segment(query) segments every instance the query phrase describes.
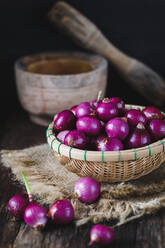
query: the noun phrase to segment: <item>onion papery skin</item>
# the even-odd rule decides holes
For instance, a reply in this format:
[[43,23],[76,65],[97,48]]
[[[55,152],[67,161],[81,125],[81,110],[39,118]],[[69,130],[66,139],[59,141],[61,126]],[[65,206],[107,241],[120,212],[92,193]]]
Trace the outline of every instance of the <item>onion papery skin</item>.
[[93,109],[89,102],[83,102],[79,104],[76,109],[76,117],[79,118],[84,116],[88,116],[93,115],[91,116],[96,116],[96,114],[94,108]]
[[127,120],[129,125],[133,127],[136,127],[138,123],[143,123],[145,126],[147,123],[147,119],[143,112],[139,110],[135,109],[131,109],[127,111],[126,116]]
[[66,135],[64,140],[64,144],[68,146],[80,149],[85,149],[85,148],[87,144],[87,139],[86,135],[82,132],[77,130],[73,130],[71,131]]
[[70,107],[70,111],[76,116],[76,109],[78,105],[73,106],[71,109]]
[[11,214],[15,217],[19,219],[22,219],[24,216],[24,212],[26,208],[29,203],[28,195],[26,194],[17,194],[15,195],[9,200],[8,205],[8,209]]
[[127,136],[129,132],[129,127],[127,121],[126,121],[121,118],[115,118],[111,119],[111,120],[107,122],[105,129],[108,136],[108,137],[112,138],[116,138],[122,140],[124,140]]
[[149,145],[151,143],[151,139],[148,131],[147,131],[142,123],[139,123],[137,126],[132,132],[128,138],[126,142],[127,149],[128,148],[138,148],[142,147],[146,145]]
[[110,97],[110,102],[114,104],[117,108],[119,112],[120,117],[121,116],[124,115],[125,111],[125,104],[123,100],[121,98],[117,97],[112,97],[111,99]]
[[72,204],[67,200],[58,200],[58,201],[51,205],[50,210],[49,208],[48,216],[52,219],[54,223],[58,224],[63,225],[70,223],[73,220],[74,216],[74,210]]
[[97,109],[96,108],[101,101],[99,100],[100,101],[94,100],[90,102],[90,104],[93,108]]
[[108,137],[107,134],[103,133],[104,134],[100,134],[100,135],[96,137],[94,136],[95,137],[90,137],[90,139],[89,143],[91,148],[93,149],[91,150],[97,150],[97,145],[105,139],[109,138]]
[[163,120],[157,119],[153,119],[149,121],[148,129],[152,138],[153,142],[154,141],[165,138],[165,121]]
[[32,227],[38,229],[43,229],[47,222],[47,213],[46,209],[42,206],[38,204],[34,203],[30,203],[32,204],[29,204],[25,210],[24,215],[24,220],[26,223],[27,224]]
[[90,241],[89,246],[93,244],[96,244],[104,246],[110,245],[114,239],[115,235],[114,230],[110,227],[98,224],[96,225],[95,225],[91,228],[90,233]]
[[96,113],[99,119],[105,122],[106,122],[111,119],[117,116],[118,116],[119,113],[117,107],[112,103],[110,103],[109,99],[105,99],[100,103],[99,103],[96,109]]
[[57,114],[54,119],[54,129],[55,131],[60,132],[64,130],[71,130],[75,128],[76,120],[76,118],[73,113],[69,110],[63,110],[63,111]]
[[93,179],[89,177],[83,177],[85,178],[81,178],[75,183],[74,188],[74,192],[76,196],[77,196],[79,200],[85,203],[91,203],[95,201],[99,197],[100,193],[100,183]]
[[83,117],[81,117],[77,120],[76,125],[76,126],[78,130],[83,132],[87,134],[88,135],[92,136],[96,136],[100,133],[101,129],[101,124],[99,120],[93,117],[85,116]]
[[123,144],[122,143],[119,139],[115,138],[111,138],[107,137],[103,139],[97,143],[97,151],[116,151],[123,150],[124,148]]
[[71,131],[69,130],[66,130],[59,132],[57,136],[57,138],[61,143],[65,143],[64,142],[66,135]]
[[147,107],[142,111],[148,120],[153,119],[163,119],[163,116],[160,110],[157,108],[153,106],[149,106]]

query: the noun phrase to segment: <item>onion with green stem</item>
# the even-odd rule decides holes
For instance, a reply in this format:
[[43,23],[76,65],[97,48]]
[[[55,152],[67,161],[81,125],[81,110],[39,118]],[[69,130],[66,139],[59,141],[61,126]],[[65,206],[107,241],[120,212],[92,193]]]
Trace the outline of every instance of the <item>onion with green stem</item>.
[[29,201],[30,203],[26,208],[24,214],[24,221],[30,226],[36,229],[43,229],[46,224],[48,219],[47,218],[47,210],[42,206],[34,202],[33,203],[33,199],[31,191],[26,177],[24,172],[22,172],[22,174],[24,181],[27,192],[29,197]]

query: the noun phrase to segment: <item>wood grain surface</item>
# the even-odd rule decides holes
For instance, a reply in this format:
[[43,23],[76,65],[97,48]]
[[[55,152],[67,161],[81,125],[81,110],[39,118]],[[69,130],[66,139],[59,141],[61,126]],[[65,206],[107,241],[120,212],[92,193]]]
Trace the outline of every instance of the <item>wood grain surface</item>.
[[[90,224],[77,228],[72,224],[65,227],[61,227],[48,223],[47,227],[41,232],[36,231],[24,224],[24,221],[16,221],[9,213],[6,206],[8,201],[11,196],[21,191],[22,189],[19,183],[14,183],[11,179],[11,172],[3,167],[0,167],[0,248],[14,247],[19,248],[61,248],[86,248],[89,241],[89,231],[91,226]],[[161,248],[165,247],[165,212],[163,208],[157,214],[143,218],[120,227],[115,228],[116,235],[116,239],[110,247],[115,248]],[[16,112],[5,121],[5,128],[3,128],[3,132],[0,132],[1,137],[0,140],[0,149],[15,149],[28,147],[32,145],[40,144],[45,142],[45,134],[46,128],[34,124],[30,122],[26,114],[23,112],[16,113]],[[97,246],[92,246],[93,248]]]

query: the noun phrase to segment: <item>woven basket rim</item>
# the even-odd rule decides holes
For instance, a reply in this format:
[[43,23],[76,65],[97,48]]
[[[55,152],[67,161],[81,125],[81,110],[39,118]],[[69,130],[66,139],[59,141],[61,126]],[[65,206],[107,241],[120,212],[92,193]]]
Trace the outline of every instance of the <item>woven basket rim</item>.
[[[145,157],[150,157],[155,154],[165,151],[165,138],[163,139],[150,144],[150,145],[143,147],[140,148],[116,151],[103,151],[105,152],[97,151],[81,150],[79,149],[67,146],[58,141],[54,133],[53,132],[53,122],[51,122],[48,127],[46,131],[47,142],[52,150],[60,155],[62,155],[69,158],[69,159],[73,159],[82,160],[86,162],[88,161],[103,162],[109,162],[111,161],[116,162],[127,161],[132,160],[132,161]],[[126,108],[129,109],[143,109],[146,107],[144,106],[134,105],[130,104],[126,104]]]

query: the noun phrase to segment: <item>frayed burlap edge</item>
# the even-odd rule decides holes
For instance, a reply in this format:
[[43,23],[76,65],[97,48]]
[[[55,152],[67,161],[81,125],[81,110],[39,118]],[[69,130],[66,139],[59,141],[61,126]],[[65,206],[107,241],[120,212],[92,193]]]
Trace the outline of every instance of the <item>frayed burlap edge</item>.
[[96,223],[107,221],[119,226],[132,220],[140,217],[146,214],[151,214],[165,206],[165,170],[163,165],[154,172],[138,180],[126,183],[111,184],[103,183],[101,189],[101,196],[94,204],[84,204],[75,198],[73,193],[74,183],[78,180],[78,176],[68,171],[57,161],[47,144],[43,145],[37,146],[21,150],[1,150],[2,165],[11,168],[13,175],[13,180],[17,180],[22,183],[23,183],[21,172],[24,171],[26,175],[33,193],[37,198],[40,203],[49,205],[59,199],[68,199],[72,202],[75,212],[75,222],[77,226],[82,225],[90,221]]

